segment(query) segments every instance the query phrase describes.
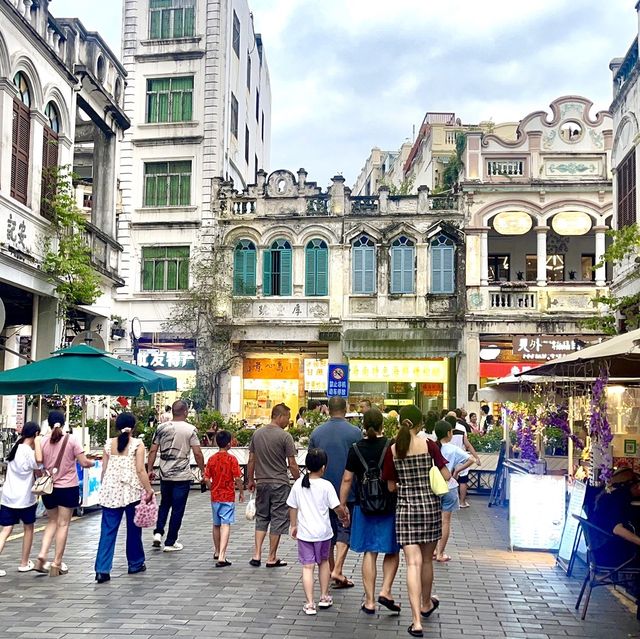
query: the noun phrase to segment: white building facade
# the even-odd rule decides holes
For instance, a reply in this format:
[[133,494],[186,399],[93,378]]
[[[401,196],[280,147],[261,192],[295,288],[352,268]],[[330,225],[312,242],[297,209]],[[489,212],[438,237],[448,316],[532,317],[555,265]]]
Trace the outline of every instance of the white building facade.
[[[128,76],[124,107],[133,124],[122,147],[120,170],[122,206],[117,235],[125,250],[121,271],[126,283],[119,291],[116,307],[128,326],[135,317],[141,321],[141,365],[147,365],[146,354],[177,350],[183,353],[195,346],[163,333],[163,325],[180,292],[189,287],[189,261],[205,237],[214,231],[215,220],[212,215],[212,179],[221,178],[244,186],[255,181],[257,171],[269,164],[271,116],[271,92],[268,68],[261,37],[254,32],[253,19],[246,0],[124,0],[123,60]],[[192,376],[177,376],[181,387],[192,383]]]

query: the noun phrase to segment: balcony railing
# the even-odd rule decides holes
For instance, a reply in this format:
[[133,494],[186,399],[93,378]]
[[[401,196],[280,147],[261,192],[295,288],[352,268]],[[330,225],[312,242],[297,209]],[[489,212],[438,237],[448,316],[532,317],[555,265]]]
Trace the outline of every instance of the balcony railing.
[[524,176],[524,160],[491,160],[487,162],[487,175],[493,177],[497,176],[501,177]]
[[378,196],[355,196],[351,198],[351,209],[352,213],[370,213],[378,210]]
[[490,308],[495,309],[512,309],[514,310],[537,309],[537,292],[490,292]]
[[623,62],[617,71],[614,78],[616,89],[618,93],[625,84],[638,63],[638,40],[634,39],[633,43],[626,55]]

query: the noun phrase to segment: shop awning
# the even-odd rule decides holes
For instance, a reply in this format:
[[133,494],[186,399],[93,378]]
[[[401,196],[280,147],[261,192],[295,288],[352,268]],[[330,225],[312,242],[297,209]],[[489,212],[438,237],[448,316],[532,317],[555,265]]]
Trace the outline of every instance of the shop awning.
[[455,328],[446,329],[372,329],[368,330],[352,329],[344,331],[343,352],[348,358],[361,359],[405,359],[436,358],[455,357],[460,351],[460,340],[462,336],[462,330]]

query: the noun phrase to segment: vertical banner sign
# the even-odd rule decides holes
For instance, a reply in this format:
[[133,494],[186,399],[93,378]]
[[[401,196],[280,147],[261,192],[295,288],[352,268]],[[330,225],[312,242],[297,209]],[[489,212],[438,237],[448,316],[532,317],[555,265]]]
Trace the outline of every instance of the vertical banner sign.
[[349,383],[349,368],[347,364],[328,364],[328,373],[327,396],[329,397],[333,396],[348,397]]

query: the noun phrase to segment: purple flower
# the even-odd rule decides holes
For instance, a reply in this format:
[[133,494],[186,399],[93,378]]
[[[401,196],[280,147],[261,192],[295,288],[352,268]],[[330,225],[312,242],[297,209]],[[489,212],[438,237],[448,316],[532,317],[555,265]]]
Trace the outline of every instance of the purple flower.
[[595,463],[593,476],[596,482],[605,483],[611,478],[613,462],[610,445],[613,440],[613,436],[607,416],[606,386],[608,381],[608,374],[605,369],[601,367],[599,376],[594,383],[590,405],[589,433],[592,439],[593,458]]

